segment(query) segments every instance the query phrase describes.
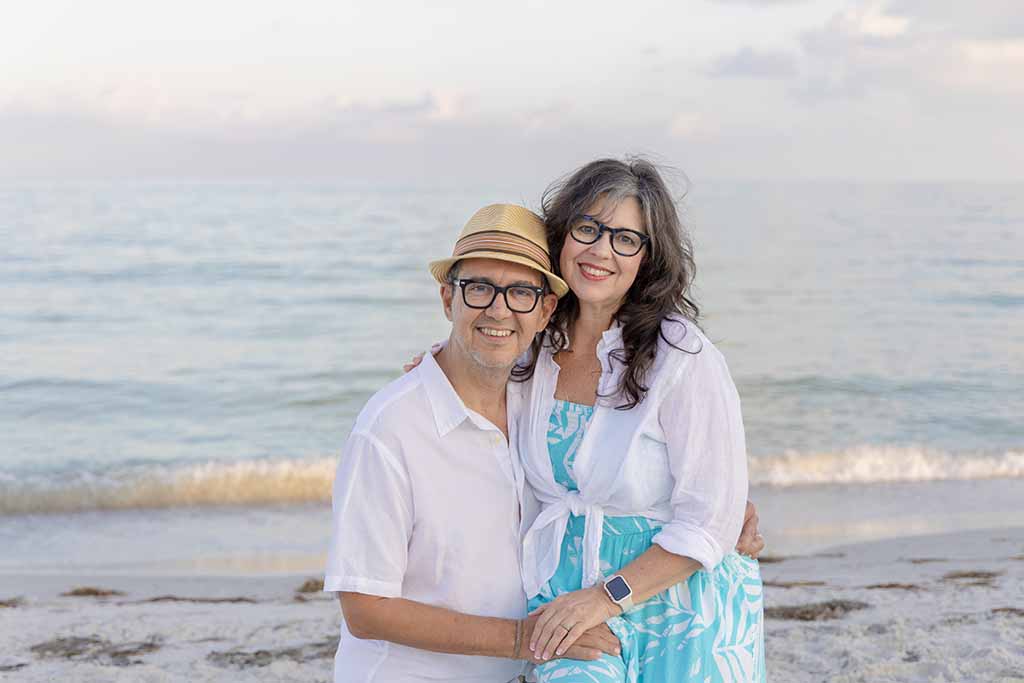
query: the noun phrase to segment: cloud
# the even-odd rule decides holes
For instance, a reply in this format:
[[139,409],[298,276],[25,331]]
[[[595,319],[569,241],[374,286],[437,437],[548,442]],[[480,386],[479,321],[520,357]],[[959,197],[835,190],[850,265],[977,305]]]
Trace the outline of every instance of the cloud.
[[713,77],[781,78],[785,78],[797,74],[796,61],[792,55],[780,52],[758,51],[746,46],[731,54],[725,55],[715,60],[709,69],[708,74]]
[[962,0],[893,0],[887,4],[887,12],[943,33],[963,39],[993,39],[1024,38],[1024,13],[1019,0],[985,0],[981,2],[966,2]]
[[294,173],[298,175],[358,174],[357,169],[388,150],[411,150],[441,136],[437,132],[460,126],[464,110],[461,97],[426,93],[405,99],[339,104],[329,97],[309,104],[300,111],[258,115],[235,111],[164,109],[159,116],[140,116],[93,101],[39,103],[0,107],[0,177],[7,179],[40,177],[233,176],[243,177]]
[[1001,96],[1024,91],[1024,83],[1018,74],[1024,63],[1024,38],[994,38],[993,28],[1003,22],[1008,26],[1020,24],[1019,14],[1007,3],[927,3],[917,0],[882,1],[873,0],[862,2],[835,15],[821,28],[803,33],[800,38],[804,81],[793,93],[809,101],[897,92],[907,96],[946,99],[986,93]]
[[229,125],[167,126],[158,121],[134,121],[88,110],[0,108],[0,179],[7,182],[40,179],[94,179],[177,178],[207,179],[326,178],[379,183],[495,183],[532,177],[536,184],[540,168],[552,169],[542,177],[553,177],[602,149],[609,154],[664,147],[667,136],[643,127],[628,129],[575,124],[565,119],[564,108],[557,104],[495,116],[464,109],[456,116],[442,98],[431,95],[374,104],[358,103],[341,106],[325,100],[315,113],[306,113],[301,123],[254,119],[232,129]]
[[688,140],[699,139],[708,139],[714,137],[718,132],[718,127],[715,122],[699,112],[690,111],[677,114],[671,120],[669,124],[669,134],[672,138]]
[[340,76],[310,85],[285,68],[273,75],[240,70],[202,81],[161,79],[159,69],[103,73],[87,78],[0,84],[0,177],[7,181],[30,177],[339,178],[378,183],[492,183],[507,178],[549,179],[597,155],[652,151],[673,161],[694,177],[1019,178],[1024,162],[1024,135],[1016,121],[1024,117],[1024,43],[1012,5],[996,1],[963,6],[944,0],[849,0],[840,12],[814,17],[810,9],[770,14],[783,30],[767,26],[768,12],[749,34],[715,32],[697,45],[671,37],[615,45],[616,68],[590,68],[585,77],[554,61],[545,79],[519,77],[515,83],[472,82],[452,63],[442,62],[396,75],[386,73],[360,96]]

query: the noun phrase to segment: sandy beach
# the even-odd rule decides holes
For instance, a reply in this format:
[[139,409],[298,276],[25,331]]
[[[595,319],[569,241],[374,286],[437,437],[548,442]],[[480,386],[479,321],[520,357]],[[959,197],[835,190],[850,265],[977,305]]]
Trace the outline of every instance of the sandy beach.
[[[483,204],[504,200],[536,206],[547,180],[571,170],[569,161],[531,167],[529,183],[507,188],[484,171],[473,185],[447,184],[445,173],[405,184],[247,180],[104,181],[17,184],[0,190],[0,226],[12,226],[0,260],[5,295],[0,338],[0,537],[0,679],[19,681],[328,681],[341,616],[332,596],[296,591],[322,571],[331,530],[331,489],[341,447],[369,397],[397,376],[409,357],[450,333],[426,261],[447,253],[459,226]],[[726,357],[742,401],[750,490],[766,540],[767,657],[773,681],[1024,681],[1024,560],[1024,489],[1022,258],[1024,195],[1015,184],[949,182],[819,181],[816,164],[805,180],[714,180],[705,165],[669,155],[664,159],[700,176],[682,205],[698,258],[697,294],[705,331]],[[78,587],[118,593],[65,595]]]
[[[890,681],[969,681],[1006,683],[1024,681],[1024,528],[1004,529],[904,538],[837,547],[807,557],[779,558],[765,557],[762,567],[766,593],[768,670],[771,681],[825,681],[839,683]],[[820,619],[804,622],[791,617]]]
[[[1024,527],[896,539],[838,547],[806,556],[765,556],[762,566],[766,589],[768,667],[772,681],[933,681],[1024,682]],[[264,577],[201,577],[24,575],[0,574],[0,679],[23,681],[329,681],[340,618],[333,596],[316,591],[316,577],[295,575]],[[79,587],[118,591],[118,595],[63,595]]]

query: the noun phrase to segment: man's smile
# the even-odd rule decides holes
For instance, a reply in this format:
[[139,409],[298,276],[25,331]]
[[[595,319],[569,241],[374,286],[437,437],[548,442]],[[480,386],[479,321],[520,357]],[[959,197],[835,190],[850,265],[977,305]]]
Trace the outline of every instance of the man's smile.
[[476,329],[488,338],[498,339],[510,337],[514,331],[507,329],[481,326]]

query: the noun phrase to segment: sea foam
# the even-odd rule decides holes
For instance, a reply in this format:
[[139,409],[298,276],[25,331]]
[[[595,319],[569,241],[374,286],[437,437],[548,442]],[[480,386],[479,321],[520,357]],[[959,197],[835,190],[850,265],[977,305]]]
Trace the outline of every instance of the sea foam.
[[859,484],[946,480],[967,480],[1024,477],[1024,451],[1007,451],[1000,454],[952,453],[922,447],[873,445],[852,448],[840,451],[811,453],[794,451],[788,451],[780,455],[751,458],[749,472],[750,480],[753,485],[787,486],[825,484]]
[[[334,457],[303,460],[216,462],[187,465],[142,466],[103,473],[20,476],[0,472],[0,515],[204,506],[256,506],[329,502],[336,463]],[[751,485],[792,486],[1006,478],[1024,478],[1024,451],[1007,451],[1001,454],[952,453],[912,446],[864,446],[836,452],[809,453],[790,451],[775,456],[751,457],[749,471]]]
[[336,464],[334,459],[323,458],[312,460],[246,461],[227,463],[214,462],[183,466],[143,466],[100,474],[88,473],[71,476],[65,473],[56,480],[39,476],[21,478],[9,476],[0,478],[0,514],[61,513],[96,510],[142,509],[203,506],[292,504],[329,501]]

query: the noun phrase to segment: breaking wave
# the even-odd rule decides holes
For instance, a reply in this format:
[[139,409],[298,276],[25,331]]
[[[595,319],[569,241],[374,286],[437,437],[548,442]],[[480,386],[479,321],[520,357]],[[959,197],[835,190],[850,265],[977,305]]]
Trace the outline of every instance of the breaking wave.
[[1024,477],[1024,451],[1007,451],[1001,454],[953,453],[920,447],[886,446],[859,446],[842,451],[813,453],[789,451],[779,455],[751,459],[749,475],[752,484],[782,486],[826,484],[858,484],[946,480],[967,480]]
[[72,477],[64,473],[59,481],[38,476],[22,478],[0,476],[0,514],[65,513],[92,510],[112,510],[212,506],[292,504],[329,501],[336,463],[332,457],[317,460],[216,462],[185,466],[146,466],[99,474],[84,474]]
[[[0,515],[213,506],[258,506],[329,502],[336,463],[334,457],[306,460],[246,461],[228,463],[212,462],[196,465],[146,465],[103,473],[18,476],[0,473]],[[789,486],[1005,478],[1024,478],[1024,451],[1008,451],[1001,454],[951,453],[919,447],[864,446],[841,451],[813,453],[789,451],[779,455],[750,458],[750,480],[753,485]]]

